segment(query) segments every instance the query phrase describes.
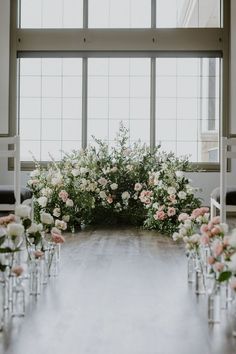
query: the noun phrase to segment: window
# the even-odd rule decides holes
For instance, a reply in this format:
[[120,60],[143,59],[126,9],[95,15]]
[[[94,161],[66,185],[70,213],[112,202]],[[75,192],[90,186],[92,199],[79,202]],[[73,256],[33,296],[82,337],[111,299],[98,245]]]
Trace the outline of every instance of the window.
[[221,114],[228,118],[228,43],[219,38],[227,38],[229,9],[227,1],[215,0],[18,0],[18,7],[12,2],[12,17],[18,12],[19,28],[12,23],[12,44],[11,51],[17,60],[11,62],[11,135],[19,130],[21,137],[21,160],[26,163],[32,161],[32,153],[38,160],[49,161],[49,152],[55,159],[60,159],[63,151],[70,151],[93,143],[92,135],[105,140],[112,145],[121,120],[130,132],[130,143],[139,139],[153,147],[159,143],[164,151],[172,151],[178,155],[191,154],[190,160],[208,167],[215,166],[219,161],[219,127],[223,126],[224,135],[228,126],[221,123]]

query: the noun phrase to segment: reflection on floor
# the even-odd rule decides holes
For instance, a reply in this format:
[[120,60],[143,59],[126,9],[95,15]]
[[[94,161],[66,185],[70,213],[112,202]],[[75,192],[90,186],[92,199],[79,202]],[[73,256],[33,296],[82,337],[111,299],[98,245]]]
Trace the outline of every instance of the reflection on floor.
[[15,326],[2,343],[0,353],[17,354],[158,354],[232,354],[236,347],[236,340],[232,338],[224,318],[224,322],[210,327],[207,322],[206,297],[202,296],[196,297],[186,280],[186,263],[183,246],[174,244],[170,238],[159,236],[155,233],[129,228],[105,229],[85,231],[73,236],[67,235],[67,243],[63,246],[61,271],[59,277],[51,282],[39,300],[35,309],[31,310],[19,326]]

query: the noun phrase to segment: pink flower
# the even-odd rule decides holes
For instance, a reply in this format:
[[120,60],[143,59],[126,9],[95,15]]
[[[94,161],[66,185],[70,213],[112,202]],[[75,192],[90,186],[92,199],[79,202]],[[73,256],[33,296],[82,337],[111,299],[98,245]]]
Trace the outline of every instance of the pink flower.
[[204,245],[208,245],[209,243],[209,237],[206,233],[202,235],[200,239],[200,243]]
[[172,195],[168,195],[167,199],[168,197],[168,201],[169,200],[172,202],[176,201],[176,195],[174,194],[170,194]]
[[212,230],[214,228],[214,224],[210,221],[208,224],[208,230]]
[[224,264],[220,262],[216,262],[214,265],[214,270],[217,272],[222,272],[224,268]]
[[200,229],[201,233],[206,233],[208,230],[208,225],[206,224],[202,224]]
[[9,214],[9,215],[1,217],[0,218],[0,225],[6,225],[12,222],[16,221],[16,216],[12,214]]
[[212,218],[211,221],[214,225],[216,224],[220,224],[220,216],[216,216]]
[[154,216],[154,219],[157,220],[164,220],[166,217],[166,215],[164,211],[157,211]]
[[63,200],[61,201],[66,202],[68,198],[69,195],[68,194],[65,190],[61,190],[59,194],[59,197]]
[[173,207],[168,207],[167,215],[170,217],[175,215],[176,213],[176,209]]
[[12,273],[16,275],[17,277],[21,275],[22,274],[24,270],[22,266],[16,266],[12,268]]
[[221,233],[221,229],[217,226],[216,226],[212,228],[211,232],[213,236],[219,235]]
[[45,253],[40,250],[36,250],[34,253],[35,258],[41,258],[44,254]]
[[65,238],[60,234],[58,234],[53,232],[51,233],[52,241],[55,243],[63,243],[65,242]]
[[209,265],[213,265],[215,262],[215,258],[213,256],[209,256],[208,259],[208,263]]
[[186,213],[181,213],[178,218],[178,221],[181,221],[179,222],[187,220],[189,217],[190,216]]
[[140,193],[139,199],[140,199],[142,203],[146,204],[150,204],[151,202],[152,191],[144,190]]
[[106,200],[108,200],[106,201],[110,204],[112,204],[113,200],[112,196],[110,195],[109,195]]
[[222,242],[218,241],[214,243],[213,246],[213,253],[215,257],[217,257],[221,255],[223,251],[223,246]]
[[224,236],[223,241],[224,246],[228,246],[229,244],[230,236]]

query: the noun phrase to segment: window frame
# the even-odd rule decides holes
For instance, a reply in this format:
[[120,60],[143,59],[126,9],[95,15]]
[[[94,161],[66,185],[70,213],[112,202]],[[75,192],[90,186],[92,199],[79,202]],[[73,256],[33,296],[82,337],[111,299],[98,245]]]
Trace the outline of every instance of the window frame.
[[[151,61],[150,122],[150,144],[153,149],[155,142],[155,86],[155,74],[156,58],[161,57],[221,57],[220,74],[220,88],[221,92],[220,109],[220,119],[219,136],[229,136],[229,74],[230,70],[229,53],[230,23],[230,1],[222,0],[221,9],[223,27],[219,28],[156,28],[156,0],[151,0],[151,28],[139,29],[96,29],[88,28],[88,0],[83,0],[83,29],[22,29],[18,27],[19,21],[18,12],[20,1],[11,0],[10,23],[10,67],[9,110],[9,135],[13,135],[19,132],[18,119],[19,115],[18,94],[19,87],[18,72],[18,58],[25,57],[56,57],[60,54],[64,57],[82,57],[82,137],[82,147],[87,146],[87,94],[88,84],[87,80],[88,66],[88,58],[97,57],[149,57]],[[192,163],[200,171],[219,171],[219,163]],[[35,164],[31,162],[22,162],[22,170],[31,170]]]

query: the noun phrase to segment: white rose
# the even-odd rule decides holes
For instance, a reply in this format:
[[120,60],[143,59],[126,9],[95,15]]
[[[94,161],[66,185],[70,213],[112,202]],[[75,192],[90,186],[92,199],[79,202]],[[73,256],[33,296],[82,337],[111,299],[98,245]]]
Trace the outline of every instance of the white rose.
[[47,188],[44,188],[41,190],[41,194],[46,197],[50,197],[52,195],[52,191],[49,187],[45,187]]
[[67,226],[67,223],[65,221],[61,220],[58,220],[58,218],[55,222],[56,229],[57,228],[62,230],[66,230]]
[[183,171],[176,171],[175,174],[177,178],[182,178],[184,175]]
[[53,212],[53,216],[57,217],[61,217],[59,216],[61,215],[60,208],[54,208]]
[[136,191],[140,191],[142,188],[142,184],[140,183],[136,183],[134,187],[135,192]]
[[79,169],[73,169],[71,172],[74,177],[77,177],[80,173]]
[[104,191],[100,191],[99,195],[101,199],[106,199],[107,196],[105,192]]
[[66,205],[69,207],[73,207],[74,205],[74,204],[73,200],[68,198],[66,202]]
[[39,224],[33,223],[32,223],[30,227],[27,229],[27,233],[30,234],[34,234],[39,231],[40,231],[38,225]]
[[102,185],[103,186],[105,186],[107,183],[107,179],[106,179],[102,177],[98,180],[98,183]]
[[44,212],[43,211],[40,215],[40,220],[43,224],[50,225],[54,223],[54,220],[52,215],[48,213]]
[[22,224],[16,223],[10,223],[9,225],[8,223],[7,230],[7,234],[10,236],[22,236],[24,232],[24,228]]
[[176,189],[173,187],[168,187],[167,192],[169,195],[170,195],[174,194],[172,195],[176,194]]
[[39,198],[38,197],[37,201],[40,206],[44,208],[45,207],[46,207],[48,199],[46,198],[48,197],[43,196]]
[[27,205],[20,205],[15,208],[15,215],[21,218],[30,218],[31,208]]
[[126,191],[124,192],[123,192],[121,196],[123,200],[128,200],[130,197],[130,193]]
[[112,190],[116,190],[118,188],[118,184],[116,183],[112,183],[110,186]]
[[178,194],[178,197],[181,199],[186,199],[186,193],[184,191],[180,191]]

